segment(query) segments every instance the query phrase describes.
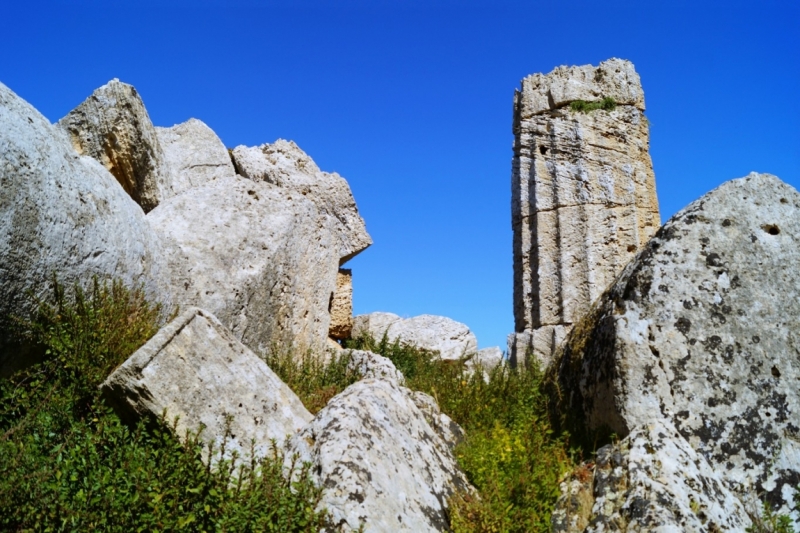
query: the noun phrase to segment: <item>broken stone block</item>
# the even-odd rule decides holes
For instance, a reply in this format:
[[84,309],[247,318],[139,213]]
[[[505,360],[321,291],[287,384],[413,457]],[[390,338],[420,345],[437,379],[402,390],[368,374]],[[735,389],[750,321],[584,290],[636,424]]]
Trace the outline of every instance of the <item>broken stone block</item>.
[[201,440],[206,443],[213,443],[218,450],[227,434],[226,454],[234,452],[247,457],[253,440],[255,456],[264,457],[270,452],[272,438],[281,446],[286,438],[293,435],[313,418],[293,391],[258,357],[238,340],[211,314],[199,308],[189,308],[162,329],[113,372],[101,386],[108,403],[125,419],[134,420],[144,417],[157,418],[163,414],[170,425],[177,416],[176,431],[179,437],[202,430]]
[[330,322],[329,336],[335,339],[349,339],[351,335],[353,326],[352,303],[352,270],[339,268],[337,276],[336,288],[330,303],[330,313],[331,317]]

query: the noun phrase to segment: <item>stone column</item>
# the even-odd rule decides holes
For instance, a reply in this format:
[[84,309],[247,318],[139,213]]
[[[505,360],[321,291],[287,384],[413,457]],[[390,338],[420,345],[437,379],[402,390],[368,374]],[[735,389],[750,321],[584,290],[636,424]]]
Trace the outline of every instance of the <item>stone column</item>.
[[512,167],[512,215],[514,262],[514,302],[515,332],[509,336],[509,353],[512,363],[519,363],[530,352],[546,365],[570,330],[660,225],[654,177],[649,151],[649,132],[640,80],[631,62],[611,58],[597,66],[559,67],[548,74],[534,74],[523,79],[521,90],[515,92],[513,129],[515,137]]
[[329,331],[329,337],[336,339],[346,339],[350,338],[353,326],[352,301],[352,270],[340,268],[337,275],[336,289],[331,299],[330,306],[330,311],[331,319]]

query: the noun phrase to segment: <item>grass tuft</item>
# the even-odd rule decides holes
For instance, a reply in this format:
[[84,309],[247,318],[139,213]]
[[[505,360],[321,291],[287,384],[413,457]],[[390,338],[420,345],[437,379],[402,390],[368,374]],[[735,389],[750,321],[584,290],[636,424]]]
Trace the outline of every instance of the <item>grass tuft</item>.
[[570,110],[577,112],[588,113],[592,111],[599,110],[611,111],[615,109],[617,104],[613,98],[609,97],[605,97],[600,101],[595,101],[591,102],[582,100],[577,100],[570,103]]

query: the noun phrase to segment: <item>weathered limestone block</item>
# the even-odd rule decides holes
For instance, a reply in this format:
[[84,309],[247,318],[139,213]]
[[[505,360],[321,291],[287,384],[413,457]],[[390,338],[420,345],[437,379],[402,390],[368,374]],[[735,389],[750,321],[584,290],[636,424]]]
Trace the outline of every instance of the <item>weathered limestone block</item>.
[[375,353],[363,350],[347,350],[347,355],[349,358],[348,368],[352,370],[357,370],[361,375],[363,379],[383,379],[394,383],[398,385],[405,385],[405,379],[403,375],[395,366],[391,360]]
[[[565,507],[569,500],[562,496],[553,514],[553,531],[574,533],[598,533],[618,530],[623,523],[626,532],[689,532],[744,531],[751,523],[745,507],[723,479],[723,469],[716,469],[699,453],[692,448],[674,427],[663,421],[656,421],[649,425],[637,428],[621,442],[601,448],[597,454],[593,483],[593,503],[588,517],[580,516],[582,502],[568,502],[575,504],[570,515]],[[579,500],[582,496],[579,488],[574,494]]]
[[532,356],[542,368],[546,368],[558,348],[566,337],[570,326],[557,325],[555,326],[546,326],[519,333],[513,333],[508,336],[509,363],[513,366],[530,363],[528,356]]
[[169,172],[157,135],[141,99],[134,87],[114,79],[96,90],[82,103],[59,121],[58,125],[67,131],[78,154],[92,157],[103,164],[115,177],[129,195],[147,212],[159,204]]
[[[644,100],[639,78],[630,62],[612,58],[599,66],[561,67],[546,75],[537,74],[524,79],[515,97],[514,126],[515,141],[512,168],[512,217],[514,257],[514,298],[515,332],[522,333],[552,326],[571,328],[660,225],[654,177],[649,151],[649,135],[647,122],[643,114]],[[578,99],[596,101],[612,96],[618,104],[614,110],[597,110],[586,113],[572,110],[565,105]],[[543,360],[548,361],[559,344],[546,341],[533,347],[533,352]],[[512,362],[525,356],[515,350],[521,341],[509,342]]]
[[787,513],[800,478],[800,282],[798,248],[800,241],[800,193],[774,176],[754,173],[744,178],[729,181],[686,207],[664,225],[565,341],[563,357],[552,370],[561,390],[563,412],[574,415],[576,427],[607,428],[621,436],[661,418],[673,424],[690,445],[723,474],[725,482],[740,493],[762,494],[774,506]]
[[320,506],[328,509],[334,524],[346,531],[357,530],[363,524],[368,532],[431,532],[448,530],[446,503],[448,497],[457,491],[472,492],[471,487],[457,464],[451,448],[430,425],[425,416],[412,399],[408,390],[386,380],[366,379],[352,385],[331,400],[312,422],[291,439],[287,447],[288,455],[299,454],[299,460],[312,463],[311,473],[324,489]]
[[156,127],[155,130],[170,172],[169,179],[163,191],[162,201],[196,187],[202,186],[215,179],[235,175],[234,167],[227,149],[217,135],[202,121],[193,118],[183,123],[167,128]]
[[271,450],[271,438],[281,447],[288,436],[293,435],[313,419],[294,392],[258,357],[238,340],[211,314],[198,308],[190,307],[161,330],[113,372],[101,386],[105,397],[121,416],[134,420],[144,417],[159,418],[166,410],[166,419],[170,423],[177,417],[176,433],[182,438],[187,431],[195,433],[204,427],[200,437],[204,443],[213,443],[218,451],[227,435],[226,456],[236,451],[240,457],[247,457],[254,441],[253,451],[257,457],[267,456]]
[[88,289],[95,275],[101,280],[118,279],[131,288],[143,283],[147,297],[154,303],[162,303],[168,313],[171,307],[170,290],[160,281],[165,275],[164,250],[151,231],[141,210],[122,189],[111,174],[92,158],[77,156],[66,134],[4,85],[0,84],[0,295],[0,376],[29,363],[15,358],[19,353],[4,345],[12,316],[29,317],[39,299],[46,300],[53,295],[49,285],[55,273],[63,286],[69,287],[77,283]]
[[402,343],[410,344],[427,350],[438,351],[442,359],[458,359],[464,356],[477,352],[477,340],[475,336],[466,325],[446,317],[431,315],[421,315],[407,319],[402,319],[398,316],[390,313],[377,312],[366,315],[360,315],[354,318],[353,335],[357,337],[367,332],[379,341],[385,333],[390,343],[398,340]]
[[238,146],[231,152],[238,174],[256,181],[265,181],[281,187],[297,191],[309,197],[317,206],[321,213],[335,221],[338,227],[340,265],[344,263],[372,244],[372,240],[366,230],[364,222],[358,212],[356,204],[349,186],[345,179],[335,173],[322,172],[310,157],[306,154],[292,141],[280,139],[274,143],[253,147]]
[[168,261],[170,283],[181,306],[198,306],[211,312],[246,345],[257,353],[264,353],[274,347],[282,350],[293,349],[302,354],[306,350],[322,353],[326,350],[330,319],[329,306],[335,287],[338,264],[338,245],[331,229],[313,203],[298,192],[286,190],[265,182],[257,182],[236,176],[220,178],[165,201],[147,215],[153,229],[164,244]]
[[352,303],[352,270],[339,268],[336,283],[336,289],[330,304],[330,311],[331,319],[329,332],[329,336],[336,339],[346,339],[350,338],[353,326]]
[[442,413],[435,399],[429,395],[419,391],[408,391],[410,398],[423,414],[430,427],[438,434],[446,445],[454,452],[456,446],[464,440],[465,436],[464,430],[446,414]]
[[539,73],[528,76],[523,81],[524,89],[520,96],[523,101],[524,117],[557,109],[577,100],[598,101],[605,97],[612,97],[618,105],[629,105],[644,111],[644,95],[639,77],[632,63],[621,59],[613,58],[600,63],[598,67],[590,65],[568,67],[560,66],[547,75]]

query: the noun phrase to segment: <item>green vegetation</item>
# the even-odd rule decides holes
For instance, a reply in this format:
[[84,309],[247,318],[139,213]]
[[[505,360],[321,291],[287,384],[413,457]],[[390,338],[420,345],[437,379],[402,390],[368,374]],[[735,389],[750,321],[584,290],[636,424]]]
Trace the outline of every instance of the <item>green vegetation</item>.
[[589,102],[582,100],[577,100],[570,103],[570,108],[572,111],[586,113],[600,109],[607,111],[614,110],[616,107],[616,103],[614,99],[610,97],[604,97],[601,101]]
[[197,435],[188,434],[179,440],[164,422],[154,428],[125,426],[104,404],[96,387],[111,371],[158,330],[160,310],[146,303],[141,290],[130,291],[117,283],[102,286],[96,282],[89,296],[76,288],[70,299],[55,282],[55,304],[41,304],[37,315],[20,326],[20,334],[44,347],[45,361],[0,381],[0,531],[274,531],[278,532],[317,531],[324,523],[326,514],[315,511],[321,492],[310,480],[307,466],[295,464],[293,482],[284,480],[282,469],[283,459],[277,449],[266,459],[233,458],[209,468],[200,460],[220,451],[202,447]]
[[400,344],[364,337],[347,343],[348,348],[369,350],[389,358],[404,375],[409,388],[431,394],[438,402],[441,409],[464,428],[467,439],[456,448],[457,459],[471,481],[480,492],[480,500],[457,494],[451,501],[451,526],[455,532],[530,532],[550,530],[550,514],[559,494],[558,480],[575,465],[568,452],[566,435],[554,434],[549,422],[547,401],[543,393],[543,374],[537,366],[515,370],[502,366],[491,371],[485,381],[482,369],[472,373],[464,368],[463,362],[440,361],[434,353]]
[[[762,505],[761,515],[750,516],[753,520],[753,524],[746,529],[747,533],[795,533],[791,518],[787,515],[777,514],[771,507],[768,502],[764,501]],[[794,510],[800,514],[800,488],[795,492],[794,503]]]

